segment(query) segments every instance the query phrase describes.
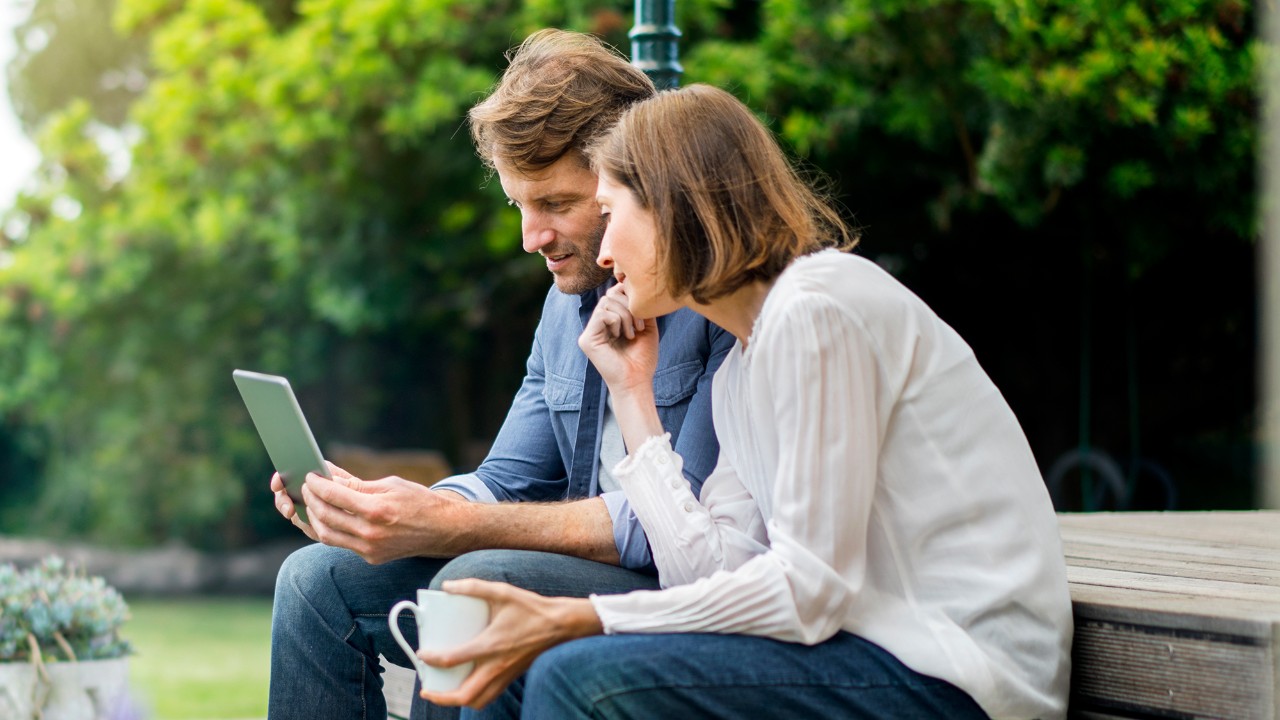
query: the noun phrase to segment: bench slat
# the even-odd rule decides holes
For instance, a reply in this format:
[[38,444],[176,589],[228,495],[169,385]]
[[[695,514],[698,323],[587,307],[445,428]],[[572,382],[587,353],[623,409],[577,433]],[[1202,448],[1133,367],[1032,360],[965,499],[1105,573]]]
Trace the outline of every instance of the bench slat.
[[1071,708],[1073,719],[1184,717],[1257,718],[1280,719],[1277,654],[1280,643],[1280,512],[1210,513],[1108,513],[1059,516],[1076,623]]

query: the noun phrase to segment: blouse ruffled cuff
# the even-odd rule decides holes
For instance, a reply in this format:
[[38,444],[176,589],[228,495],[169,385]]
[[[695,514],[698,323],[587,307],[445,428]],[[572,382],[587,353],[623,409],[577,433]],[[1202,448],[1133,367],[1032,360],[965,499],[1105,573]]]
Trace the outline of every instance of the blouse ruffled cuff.
[[665,474],[673,463],[677,472],[682,472],[683,459],[673,449],[670,442],[671,436],[668,432],[661,435],[651,436],[642,443],[640,447],[630,453],[613,468],[612,474],[621,484],[626,478],[638,477],[643,478],[653,475],[653,470],[657,468],[658,474]]

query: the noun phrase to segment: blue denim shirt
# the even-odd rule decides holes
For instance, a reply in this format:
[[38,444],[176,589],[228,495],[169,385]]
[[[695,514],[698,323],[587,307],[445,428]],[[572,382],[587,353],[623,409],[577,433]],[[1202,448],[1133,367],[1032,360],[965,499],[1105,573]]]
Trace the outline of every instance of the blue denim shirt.
[[[587,295],[566,295],[553,288],[548,293],[527,364],[527,373],[488,456],[474,473],[446,478],[433,487],[452,490],[476,502],[568,500],[568,469],[572,466],[587,359],[576,343],[585,323],[579,312]],[[684,309],[658,319],[660,338],[658,364],[654,379],[655,402],[663,428],[671,433],[674,448],[684,459],[684,472],[696,494],[718,460],[718,444],[712,424],[710,395],[713,375],[735,340],[733,336],[691,311]],[[613,520],[615,539],[623,568],[649,568],[651,559],[644,531],[621,490],[602,494]],[[593,418],[595,450],[598,457],[603,416],[603,402],[600,413]],[[592,472],[591,495],[599,494],[597,461]]]

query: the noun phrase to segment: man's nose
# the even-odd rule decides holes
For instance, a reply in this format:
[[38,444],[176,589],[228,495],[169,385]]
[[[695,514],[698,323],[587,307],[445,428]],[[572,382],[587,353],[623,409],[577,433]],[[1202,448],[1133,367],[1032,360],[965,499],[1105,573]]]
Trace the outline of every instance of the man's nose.
[[555,231],[536,214],[530,213],[522,216],[522,248],[528,253],[536,253],[551,243],[555,238]]

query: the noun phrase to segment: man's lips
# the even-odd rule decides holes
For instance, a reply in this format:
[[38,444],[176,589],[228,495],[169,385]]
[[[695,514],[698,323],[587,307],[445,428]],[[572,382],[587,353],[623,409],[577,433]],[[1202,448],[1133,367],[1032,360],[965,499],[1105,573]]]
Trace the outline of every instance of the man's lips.
[[567,254],[542,254],[546,262],[548,269],[554,272],[564,267],[573,256],[572,252]]

